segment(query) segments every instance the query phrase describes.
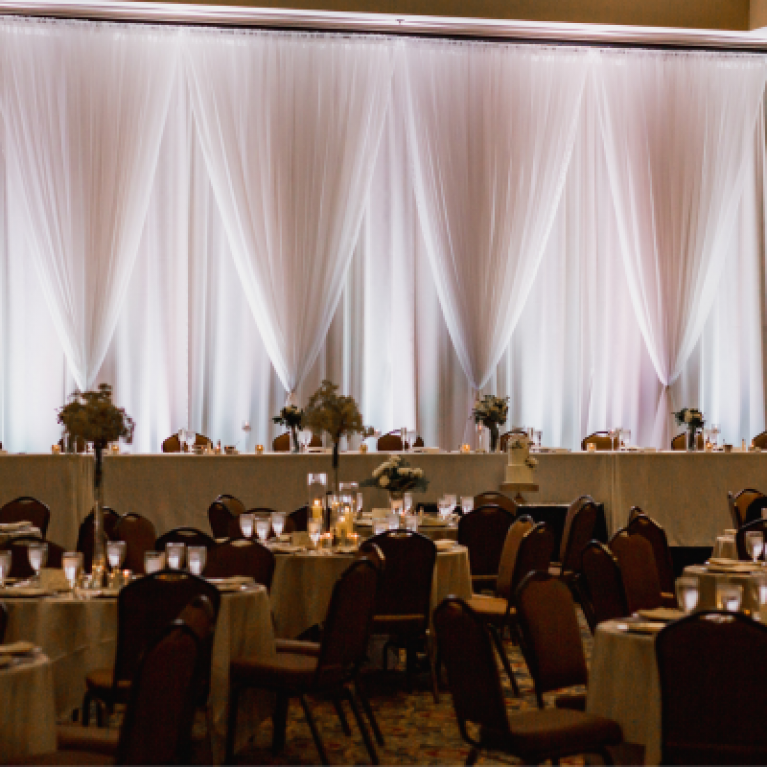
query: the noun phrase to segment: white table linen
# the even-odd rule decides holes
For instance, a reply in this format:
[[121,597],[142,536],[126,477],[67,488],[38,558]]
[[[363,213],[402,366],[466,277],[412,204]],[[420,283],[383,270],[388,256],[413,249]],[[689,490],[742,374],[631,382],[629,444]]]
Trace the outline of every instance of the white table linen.
[[[717,584],[735,584],[742,586],[742,608],[754,612],[757,619],[767,620],[767,611],[760,612],[755,578],[754,574],[711,572],[703,565],[687,566],[684,570],[684,575],[697,578],[699,590],[698,610],[718,609],[717,604],[716,592]],[[767,570],[761,571],[767,576]]]

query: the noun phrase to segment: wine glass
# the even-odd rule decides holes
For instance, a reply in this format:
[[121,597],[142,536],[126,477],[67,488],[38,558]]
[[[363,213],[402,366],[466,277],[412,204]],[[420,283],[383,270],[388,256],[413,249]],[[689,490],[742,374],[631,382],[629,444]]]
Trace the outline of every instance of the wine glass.
[[712,424],[710,428],[711,440],[714,447],[718,447],[718,440],[720,432],[720,426],[717,424]]
[[247,453],[248,445],[248,438],[251,431],[251,425],[249,420],[246,419],[241,422],[241,429],[244,434],[244,449]]
[[388,527],[389,530],[398,530],[400,526],[400,515],[396,513],[392,513],[387,517]]
[[0,551],[0,588],[5,588],[5,580],[8,576],[11,570],[12,562],[12,552],[9,550]]
[[622,444],[623,447],[627,448],[631,445],[631,441],[632,435],[630,429],[624,429],[621,434]]
[[197,576],[201,576],[205,568],[207,556],[207,550],[205,546],[190,546],[187,550],[188,565],[191,573]]
[[748,554],[751,557],[754,564],[760,559],[764,550],[764,534],[760,531],[755,531],[747,531],[745,535],[745,547]]
[[180,445],[182,450],[186,442],[187,435],[187,431],[184,427],[178,430],[178,436]]
[[39,579],[40,570],[44,567],[47,561],[48,551],[48,545],[44,542],[30,544],[27,550],[29,563],[35,573],[34,578]]
[[260,517],[256,517],[256,531],[258,539],[261,543],[265,543],[271,529],[271,521],[269,517]]
[[413,506],[413,494],[410,492],[405,492],[403,496],[404,510],[404,515],[408,515],[411,513]]
[[447,500],[444,497],[438,500],[438,509],[440,518],[446,522],[453,508]]
[[372,521],[373,535],[377,535],[381,533],[386,532],[389,528],[389,523],[387,517],[380,518],[374,518]]
[[676,595],[678,604],[681,609],[688,613],[695,609],[698,603],[699,597],[699,590],[698,579],[694,577],[684,576],[677,579],[676,584]]
[[474,498],[470,496],[461,497],[461,508],[464,515],[469,513],[473,510],[474,506]]
[[188,451],[191,453],[196,441],[196,433],[192,430],[186,430],[186,443]]
[[742,604],[742,593],[743,589],[741,585],[724,581],[726,582],[717,582],[716,587],[716,600],[718,609],[730,612],[739,612]]
[[320,520],[312,519],[307,519],[307,532],[316,550],[320,536],[321,532],[321,524]]
[[409,449],[412,452],[415,447],[415,442],[417,438],[417,431],[413,429],[414,430],[408,430],[407,434]]
[[608,430],[608,435],[611,441],[611,448],[614,452],[615,448],[615,444],[618,433],[618,428],[612,428]]
[[535,445],[538,450],[540,450],[542,446],[542,431],[537,429],[534,433],[535,439]]
[[158,572],[163,569],[163,553],[158,551],[146,551],[144,557],[144,566],[145,574],[149,575],[153,573]]
[[82,552],[65,552],[62,556],[62,566],[66,580],[67,580],[71,591],[73,591],[78,578],[83,568],[83,556]]
[[418,517],[415,515],[410,515],[403,518],[404,525],[404,529],[414,532],[418,532]]
[[127,545],[125,541],[109,541],[107,544],[107,556],[110,567],[114,570],[118,570],[121,568],[126,556],[127,550]]
[[185,551],[186,547],[184,543],[176,542],[168,542],[166,545],[166,556],[169,569],[179,570],[183,568]]
[[356,497],[356,509],[357,513],[362,513],[364,504],[363,492],[357,492]]
[[246,539],[250,539],[253,535],[254,530],[255,518],[254,514],[246,513],[239,515],[238,519],[241,532]]
[[408,431],[406,427],[401,427],[400,431],[400,435],[402,444],[402,450],[407,452],[407,443]]
[[281,512],[276,512],[272,514],[271,523],[272,528],[276,537],[278,538],[282,535],[285,525],[286,515]]

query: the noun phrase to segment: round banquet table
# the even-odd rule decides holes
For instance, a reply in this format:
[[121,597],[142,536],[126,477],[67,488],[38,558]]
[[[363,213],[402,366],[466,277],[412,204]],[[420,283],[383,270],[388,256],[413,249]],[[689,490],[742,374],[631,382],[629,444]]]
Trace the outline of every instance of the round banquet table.
[[[10,613],[5,641],[27,640],[41,647],[51,662],[54,709],[58,716],[64,717],[81,704],[85,690],[85,675],[96,668],[110,667],[114,664],[117,624],[117,598],[95,598],[88,600],[75,600],[69,595],[41,598],[8,597],[5,590],[1,597]],[[242,655],[250,655],[267,659],[275,655],[274,636],[269,595],[262,585],[233,593],[223,593],[214,639],[209,703],[213,757],[218,764],[223,760],[227,717],[230,659]],[[243,701],[238,729],[238,743],[243,744],[254,732],[254,727],[271,712],[271,699],[267,696],[254,695]]]
[[[432,525],[424,524],[419,527],[417,532],[432,540],[448,539],[453,540],[457,540],[458,532],[458,523],[451,523],[446,525]],[[360,524],[356,521],[355,526],[355,531],[364,539],[372,536],[372,524]]]
[[[307,552],[292,554],[276,553],[276,565],[271,590],[271,596],[277,636],[284,638],[295,638],[310,627],[324,621],[334,584],[352,561],[352,555],[336,554],[316,554]],[[465,547],[456,545],[451,551],[438,553],[434,572],[431,604],[434,609],[447,594],[454,594],[466,599],[471,598],[472,590],[468,553]]]
[[655,635],[632,633],[619,629],[627,622],[618,620],[601,623],[595,630],[589,675],[587,697],[587,712],[607,717],[619,723],[626,743],[643,746],[645,755],[644,763],[654,765],[660,764],[661,711],[659,682],[655,652]]
[[[760,613],[757,593],[755,587],[755,579],[751,574],[714,572],[710,571],[706,566],[698,565],[685,567],[683,575],[697,577],[699,586],[699,599],[697,609],[717,609],[716,589],[717,583],[726,583],[742,585],[742,609],[749,610],[755,619],[767,621],[767,610]],[[764,568],[760,568],[760,573],[767,573]]]
[[54,703],[52,666],[45,654],[39,654],[30,659],[24,659],[0,670],[0,759],[5,763],[11,763],[15,760],[56,751],[56,715]]

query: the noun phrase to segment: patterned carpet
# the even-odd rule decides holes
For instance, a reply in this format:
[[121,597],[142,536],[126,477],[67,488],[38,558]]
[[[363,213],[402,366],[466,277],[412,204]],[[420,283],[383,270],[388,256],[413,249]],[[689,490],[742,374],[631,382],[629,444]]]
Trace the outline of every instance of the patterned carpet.
[[[407,692],[403,670],[387,672],[370,671],[365,674],[366,685],[373,708],[386,742],[385,747],[377,747],[381,764],[455,765],[464,763],[469,749],[460,738],[449,691],[442,691],[439,704],[434,704],[428,675],[418,676],[412,692]],[[238,764],[316,764],[319,758],[299,702],[295,699],[290,705],[286,749],[276,758],[270,751],[272,729],[270,721],[264,722],[251,746],[237,754]],[[310,700],[311,705],[331,764],[369,764],[369,758],[350,710],[345,708],[352,730],[352,738],[344,735],[332,705],[328,702]],[[532,709],[536,706],[531,680],[519,649],[507,642],[507,647],[522,696],[515,698],[503,671],[501,676],[510,712]],[[503,755],[493,754],[491,758],[484,756],[479,763],[515,762]],[[584,645],[588,660],[591,648],[591,636],[581,620]],[[562,763],[583,764],[583,760],[576,758]]]

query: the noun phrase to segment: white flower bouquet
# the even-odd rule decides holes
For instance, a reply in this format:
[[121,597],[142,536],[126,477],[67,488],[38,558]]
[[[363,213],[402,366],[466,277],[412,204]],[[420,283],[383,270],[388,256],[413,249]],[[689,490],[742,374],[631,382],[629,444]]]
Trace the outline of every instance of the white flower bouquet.
[[419,468],[411,468],[399,455],[393,455],[373,471],[372,477],[361,482],[360,486],[380,488],[389,492],[422,491],[428,488],[428,480],[424,477],[423,470]]
[[485,395],[481,400],[477,400],[473,409],[472,413],[475,423],[482,423],[489,427],[502,424],[506,422],[508,417],[508,397],[499,397],[492,395]]

